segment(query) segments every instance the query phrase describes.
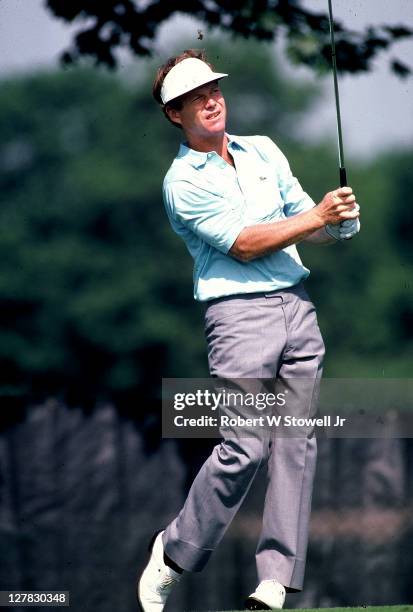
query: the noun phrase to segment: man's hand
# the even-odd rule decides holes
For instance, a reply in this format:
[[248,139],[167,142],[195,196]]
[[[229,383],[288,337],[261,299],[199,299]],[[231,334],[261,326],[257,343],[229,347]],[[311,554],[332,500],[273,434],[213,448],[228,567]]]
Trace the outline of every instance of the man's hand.
[[360,208],[356,201],[355,195],[350,187],[343,187],[326,194],[320,204],[316,207],[317,213],[324,222],[326,231],[329,235],[337,240],[348,240],[360,231],[359,212]]
[[352,191],[351,187],[342,187],[326,194],[320,203],[316,206],[315,210],[323,222],[323,225],[336,225],[345,220],[350,219],[354,219],[359,216],[358,211],[356,208],[356,198]]
[[[361,224],[358,217],[354,219],[348,219],[344,221],[337,225],[333,225],[329,224],[325,226],[325,231],[332,237],[337,240],[349,240],[360,231]],[[356,202],[354,209],[355,211],[359,212],[360,207]]]

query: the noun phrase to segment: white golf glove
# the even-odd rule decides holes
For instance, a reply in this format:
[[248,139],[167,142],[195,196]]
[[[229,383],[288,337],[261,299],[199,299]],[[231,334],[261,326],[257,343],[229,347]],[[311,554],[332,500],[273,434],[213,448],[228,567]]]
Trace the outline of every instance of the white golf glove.
[[[337,225],[326,224],[325,228],[326,232],[332,237],[337,240],[341,241],[350,239],[360,231],[360,224],[359,217],[355,219],[348,219],[344,221]],[[360,206],[356,202],[355,208],[357,211],[360,210]]]

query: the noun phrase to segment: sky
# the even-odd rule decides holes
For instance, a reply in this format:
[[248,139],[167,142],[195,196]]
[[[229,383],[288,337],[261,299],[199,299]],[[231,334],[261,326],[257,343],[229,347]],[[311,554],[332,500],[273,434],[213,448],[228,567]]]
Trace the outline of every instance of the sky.
[[[411,146],[413,142],[413,76],[406,80],[401,80],[388,70],[386,55],[374,63],[374,72],[355,76],[342,76],[339,82],[344,144],[346,156],[369,158],[386,149]],[[58,67],[58,55],[69,43],[73,32],[79,29],[77,25],[68,25],[53,18],[44,6],[44,0],[0,0],[0,77],[14,72],[29,71],[45,67]],[[349,28],[360,29],[367,25],[400,24],[413,28],[413,0],[333,0],[335,18]],[[324,96],[323,103],[307,118],[303,130],[305,138],[315,139],[324,138],[327,134],[336,139],[335,109],[332,78],[319,80]],[[172,19],[161,28],[156,44],[157,53],[162,57],[168,56],[170,48],[179,36],[186,37],[202,26],[192,19],[179,16]],[[389,54],[413,66],[413,40],[398,43]],[[293,67],[284,59],[281,63],[287,75],[294,79],[314,81],[314,74],[309,69]],[[308,8],[322,11],[327,9],[327,0],[305,0],[304,5]],[[274,50],[278,57],[283,58],[282,42]],[[215,67],[224,71],[224,66]]]

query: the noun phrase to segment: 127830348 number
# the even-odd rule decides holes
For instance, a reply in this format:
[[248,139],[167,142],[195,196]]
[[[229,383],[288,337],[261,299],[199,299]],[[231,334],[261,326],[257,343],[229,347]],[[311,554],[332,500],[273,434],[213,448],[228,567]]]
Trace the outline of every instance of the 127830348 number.
[[69,591],[0,591],[0,606],[51,606],[55,607],[62,606],[69,606]]

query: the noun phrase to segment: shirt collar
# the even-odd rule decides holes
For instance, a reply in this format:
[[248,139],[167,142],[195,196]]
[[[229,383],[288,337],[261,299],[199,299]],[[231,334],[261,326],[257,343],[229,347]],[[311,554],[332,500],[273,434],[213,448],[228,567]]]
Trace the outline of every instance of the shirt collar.
[[231,135],[227,133],[228,141],[229,139],[228,145],[230,148],[241,149],[245,151],[247,151],[247,147],[242,138],[242,137]]
[[[183,159],[195,168],[198,168],[204,165],[209,158],[218,155],[214,152],[207,153],[194,150],[188,147],[187,143],[181,143],[178,153],[177,157]],[[227,134],[228,140],[228,149],[238,149],[247,150],[245,145],[240,137]]]

